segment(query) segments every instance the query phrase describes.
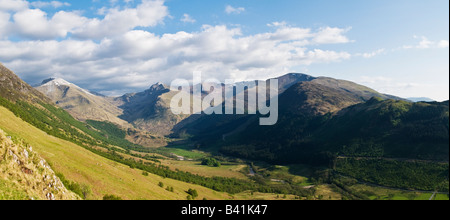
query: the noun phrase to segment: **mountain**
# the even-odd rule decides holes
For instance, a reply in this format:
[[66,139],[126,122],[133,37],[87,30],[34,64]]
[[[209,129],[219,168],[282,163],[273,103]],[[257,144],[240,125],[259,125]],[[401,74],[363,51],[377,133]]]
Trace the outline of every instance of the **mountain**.
[[32,147],[20,142],[16,143],[12,141],[10,136],[6,136],[3,130],[0,129],[0,155],[5,155],[0,158],[0,200],[76,200],[81,198],[67,189],[46,161],[35,152]]
[[147,90],[137,93],[126,94],[113,100],[114,104],[123,110],[123,114],[118,117],[128,122],[138,129],[141,130],[160,135],[169,135],[174,126],[189,116],[190,115],[177,115],[173,114],[170,108],[171,98],[179,92],[171,91],[168,87],[160,83],[158,83],[153,85]]
[[218,151],[224,154],[254,160],[261,160],[274,163],[291,163],[328,164],[331,155],[353,152],[362,152],[357,155],[373,155],[392,158],[406,158],[439,161],[448,161],[448,102],[440,103],[413,103],[397,97],[383,94],[364,86],[352,82],[323,77],[319,77],[295,83],[279,95],[279,119],[277,124],[273,126],[260,126],[258,122],[258,115],[229,116],[225,115],[206,115],[196,121],[186,124],[178,130],[193,136],[191,140],[196,141],[205,150]]
[[105,97],[96,95],[76,85],[59,78],[51,78],[43,81],[36,89],[52,100],[55,104],[69,112],[72,116],[81,121],[91,120],[102,121],[108,121],[122,126],[123,127],[130,127],[127,122],[117,117],[123,113],[121,109],[114,105]]
[[444,161],[449,161],[449,102],[419,103],[414,103],[398,100],[383,100],[379,98],[373,98],[367,102],[352,106],[341,111],[318,130],[315,138],[318,144],[329,150],[345,155],[360,156],[374,156],[394,158],[408,158],[425,160]]
[[449,161],[449,109],[448,102],[436,103],[413,103],[400,100],[385,100],[375,97],[368,101],[345,108],[332,114],[315,114],[315,111],[303,111],[307,113],[285,112],[277,125],[270,127],[249,126],[247,130],[233,137],[221,146],[220,151],[225,154],[247,158],[269,161],[276,163],[305,163],[319,165],[328,165],[334,155],[358,157],[397,158],[417,160]]
[[317,78],[302,74],[291,73],[277,78],[279,81],[279,120],[277,125],[266,128],[260,127],[258,121],[259,115],[203,115],[195,120],[181,123],[175,127],[175,132],[197,136],[193,138],[206,144],[220,140],[226,139],[234,134],[242,133],[247,135],[251,131],[257,131],[273,129],[286,130],[286,135],[298,130],[296,129],[289,131],[292,126],[287,125],[299,118],[311,118],[319,115],[323,115],[336,112],[346,107],[366,101],[375,96],[385,98],[399,98],[379,93],[367,87],[352,82],[322,77]]
[[23,81],[15,74],[10,70],[5,67],[0,63],[0,97],[10,100],[20,100],[36,102],[50,103],[50,99],[49,99],[41,93],[39,92]]
[[[63,109],[56,106],[54,102],[36,89],[30,86],[24,82],[11,71],[1,65],[0,86],[1,90],[0,99],[0,105],[6,108],[20,118],[30,124],[53,136],[87,147],[90,146],[97,146],[107,148],[111,146],[120,146],[121,148],[136,149],[144,150],[142,146],[134,144],[122,137],[113,136],[101,127],[97,129],[94,125],[77,120],[71,115]],[[87,91],[80,89],[73,85],[63,80],[50,79],[45,81],[41,88],[46,90],[50,94],[55,94],[55,97],[61,97],[66,98],[70,95],[74,95],[74,103],[80,104],[81,103],[87,104],[91,103],[91,99],[83,99],[90,96]],[[107,124],[108,130],[122,130],[114,124]]]
[[435,102],[435,100],[425,97],[411,97],[406,99],[409,100],[413,102]]

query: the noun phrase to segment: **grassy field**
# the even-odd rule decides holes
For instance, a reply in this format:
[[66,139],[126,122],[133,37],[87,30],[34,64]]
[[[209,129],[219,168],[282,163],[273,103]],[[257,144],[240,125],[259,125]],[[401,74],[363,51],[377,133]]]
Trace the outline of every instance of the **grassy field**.
[[449,195],[439,194],[436,195],[434,200],[449,200]]
[[[18,118],[5,108],[0,107],[0,128],[5,131],[8,135],[25,140],[45,159],[51,164],[55,172],[63,173],[67,179],[81,184],[85,184],[91,188],[92,192],[87,199],[102,199],[104,195],[109,194],[115,195],[125,199],[185,200],[187,195],[186,191],[190,188],[198,190],[199,198],[206,198],[211,200],[218,199],[231,199],[232,197],[226,193],[221,193],[199,186],[169,179],[150,174],[147,176],[142,175],[142,171],[136,170],[94,154],[75,144],[51,136],[32,126]],[[163,182],[165,186],[170,186],[174,188],[174,192],[170,192],[165,189],[158,186],[159,182]]]
[[[433,193],[427,193],[415,192],[396,190],[379,187],[368,186],[366,185],[358,184],[350,187],[351,190],[366,195],[369,199],[374,200],[429,200]],[[448,195],[436,194],[436,200],[449,200]]]
[[292,184],[303,186],[309,186],[313,185],[309,180],[308,176],[312,175],[311,174],[311,168],[307,166],[303,165],[286,165],[288,166],[271,165],[263,163],[254,163],[255,172],[260,175],[261,175],[266,179],[270,181],[274,184],[277,184],[281,182],[288,182]]
[[169,167],[174,170],[176,169],[208,177],[212,177],[217,176],[233,178],[242,179],[249,179],[245,174],[240,171],[248,165],[242,164],[227,165],[225,164],[220,167],[210,167],[202,165],[200,161],[188,161],[166,160],[161,160],[162,164]]

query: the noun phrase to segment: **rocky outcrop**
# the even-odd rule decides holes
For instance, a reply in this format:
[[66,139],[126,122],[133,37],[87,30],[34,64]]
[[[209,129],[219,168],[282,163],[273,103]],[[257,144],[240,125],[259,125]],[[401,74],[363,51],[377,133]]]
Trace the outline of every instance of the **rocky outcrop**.
[[[19,191],[25,193],[30,200],[76,200],[80,199],[77,195],[67,189],[46,161],[33,151],[33,148],[19,140],[12,141],[10,137],[6,136],[4,132],[0,129],[0,180],[7,182]],[[20,200],[24,198],[16,198]],[[0,190],[0,194],[2,194],[1,189]]]

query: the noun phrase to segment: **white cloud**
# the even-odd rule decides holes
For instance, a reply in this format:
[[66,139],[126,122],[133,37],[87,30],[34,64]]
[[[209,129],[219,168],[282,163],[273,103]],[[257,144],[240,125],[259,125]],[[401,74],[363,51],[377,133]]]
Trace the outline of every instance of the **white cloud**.
[[8,36],[9,32],[8,28],[10,25],[9,18],[10,20],[10,14],[5,12],[1,12],[0,10],[0,41],[3,38]]
[[25,0],[0,0],[0,11],[19,11],[28,8],[28,4],[30,4]]
[[185,14],[182,16],[184,17],[179,20],[185,23],[195,23],[196,21],[196,20],[192,18],[189,14]]
[[11,26],[12,31],[17,35],[33,39],[45,39],[62,38],[66,37],[69,32],[78,27],[84,24],[87,19],[73,12],[60,11],[54,14],[52,18],[49,19],[46,13],[39,9],[28,9],[15,13],[13,16],[13,20],[14,22]]
[[[168,10],[163,0],[143,0],[141,4],[137,5],[136,8],[125,8],[121,10],[117,8],[99,9],[104,14],[104,18],[88,18],[81,15],[77,12],[60,11],[49,17],[46,12],[38,8],[34,9],[30,9],[25,6],[18,11],[13,16],[13,22],[9,25],[12,32],[10,35],[14,35],[32,39],[40,39],[42,40],[56,38],[66,38],[70,32],[74,38],[93,39],[100,39],[117,35],[123,34],[137,27],[153,27],[160,23],[168,14]],[[37,6],[44,6],[47,4],[57,6],[64,3],[54,1],[52,2],[32,2]],[[11,4],[8,8],[12,8]]]
[[142,3],[135,8],[126,8],[123,10],[119,10],[115,8],[109,9],[106,13],[104,19],[90,19],[81,26],[73,31],[74,36],[76,37],[92,39],[101,39],[105,37],[110,37],[115,35],[122,34],[137,27],[151,27],[155,26],[162,21],[165,17],[169,15],[167,6],[165,6],[163,0],[143,0]]
[[225,9],[225,12],[228,14],[240,14],[244,12],[245,12],[245,8],[241,7],[237,7],[237,8],[230,6],[232,5],[227,5]]
[[[0,60],[6,65],[14,70],[30,83],[35,83],[47,77],[57,74],[66,79],[83,85],[90,89],[96,89],[100,91],[108,91],[112,94],[118,91],[137,91],[147,87],[151,84],[158,81],[169,83],[176,78],[191,78],[192,71],[202,71],[205,77],[212,77],[221,80],[232,78],[236,80],[261,79],[292,71],[295,66],[319,63],[339,62],[351,57],[350,53],[320,49],[318,43],[312,41],[319,33],[328,28],[316,30],[295,27],[279,26],[274,31],[247,36],[243,35],[240,28],[231,28],[221,25],[216,26],[204,25],[200,32],[180,32],[158,36],[150,32],[142,30],[132,30],[116,36],[103,38],[100,42],[78,39],[66,39],[61,41],[49,40],[45,41],[35,40],[18,42],[0,41]],[[51,31],[46,25],[48,21],[37,29]],[[54,23],[61,20],[56,15],[49,21]],[[40,15],[34,20],[39,24],[38,20],[46,16]],[[59,17],[70,17],[69,14]],[[41,13],[37,11],[32,13]]]
[[338,28],[324,27],[326,28],[321,28],[315,35],[313,42],[319,44],[330,44],[345,43],[349,43],[350,41],[344,34],[348,32],[352,28],[340,29],[342,28]]
[[370,58],[374,57],[383,53],[385,53],[386,49],[382,48],[383,49],[379,49],[375,51],[366,53],[357,53],[356,56],[359,56],[365,58]]
[[442,40],[438,43],[438,47],[441,48],[448,48],[449,46],[449,41],[447,40]]
[[31,6],[32,6],[36,8],[43,8],[48,7],[59,8],[65,6],[70,6],[71,4],[66,2],[54,1],[46,2],[40,1],[30,2]]
[[438,42],[432,41],[427,38],[428,37],[423,36],[419,37],[420,36],[414,36],[414,39],[420,39],[422,40],[415,45],[405,45],[401,48],[406,49],[422,49],[441,48],[448,48],[449,46],[449,41],[447,40],[442,40]]

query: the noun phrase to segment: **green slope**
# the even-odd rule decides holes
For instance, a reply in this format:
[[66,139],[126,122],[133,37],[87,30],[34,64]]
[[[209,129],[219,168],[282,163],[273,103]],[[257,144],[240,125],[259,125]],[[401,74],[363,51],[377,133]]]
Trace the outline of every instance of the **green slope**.
[[[196,189],[199,193],[201,198],[205,197],[209,199],[230,199],[227,193],[221,193],[196,185],[170,179],[151,174],[144,176],[141,171],[107,159],[97,155],[75,144],[49,135],[25,122],[3,107],[0,107],[0,129],[4,130],[8,135],[25,140],[45,159],[51,164],[55,172],[62,173],[68,180],[76,182],[82,185],[87,185],[93,192],[89,194],[88,199],[102,199],[104,195],[115,195],[125,199],[166,199],[175,200],[186,199],[187,194],[185,193],[189,188]],[[170,186],[174,187],[174,193],[170,192],[158,186],[159,182],[163,182],[166,186]]]

